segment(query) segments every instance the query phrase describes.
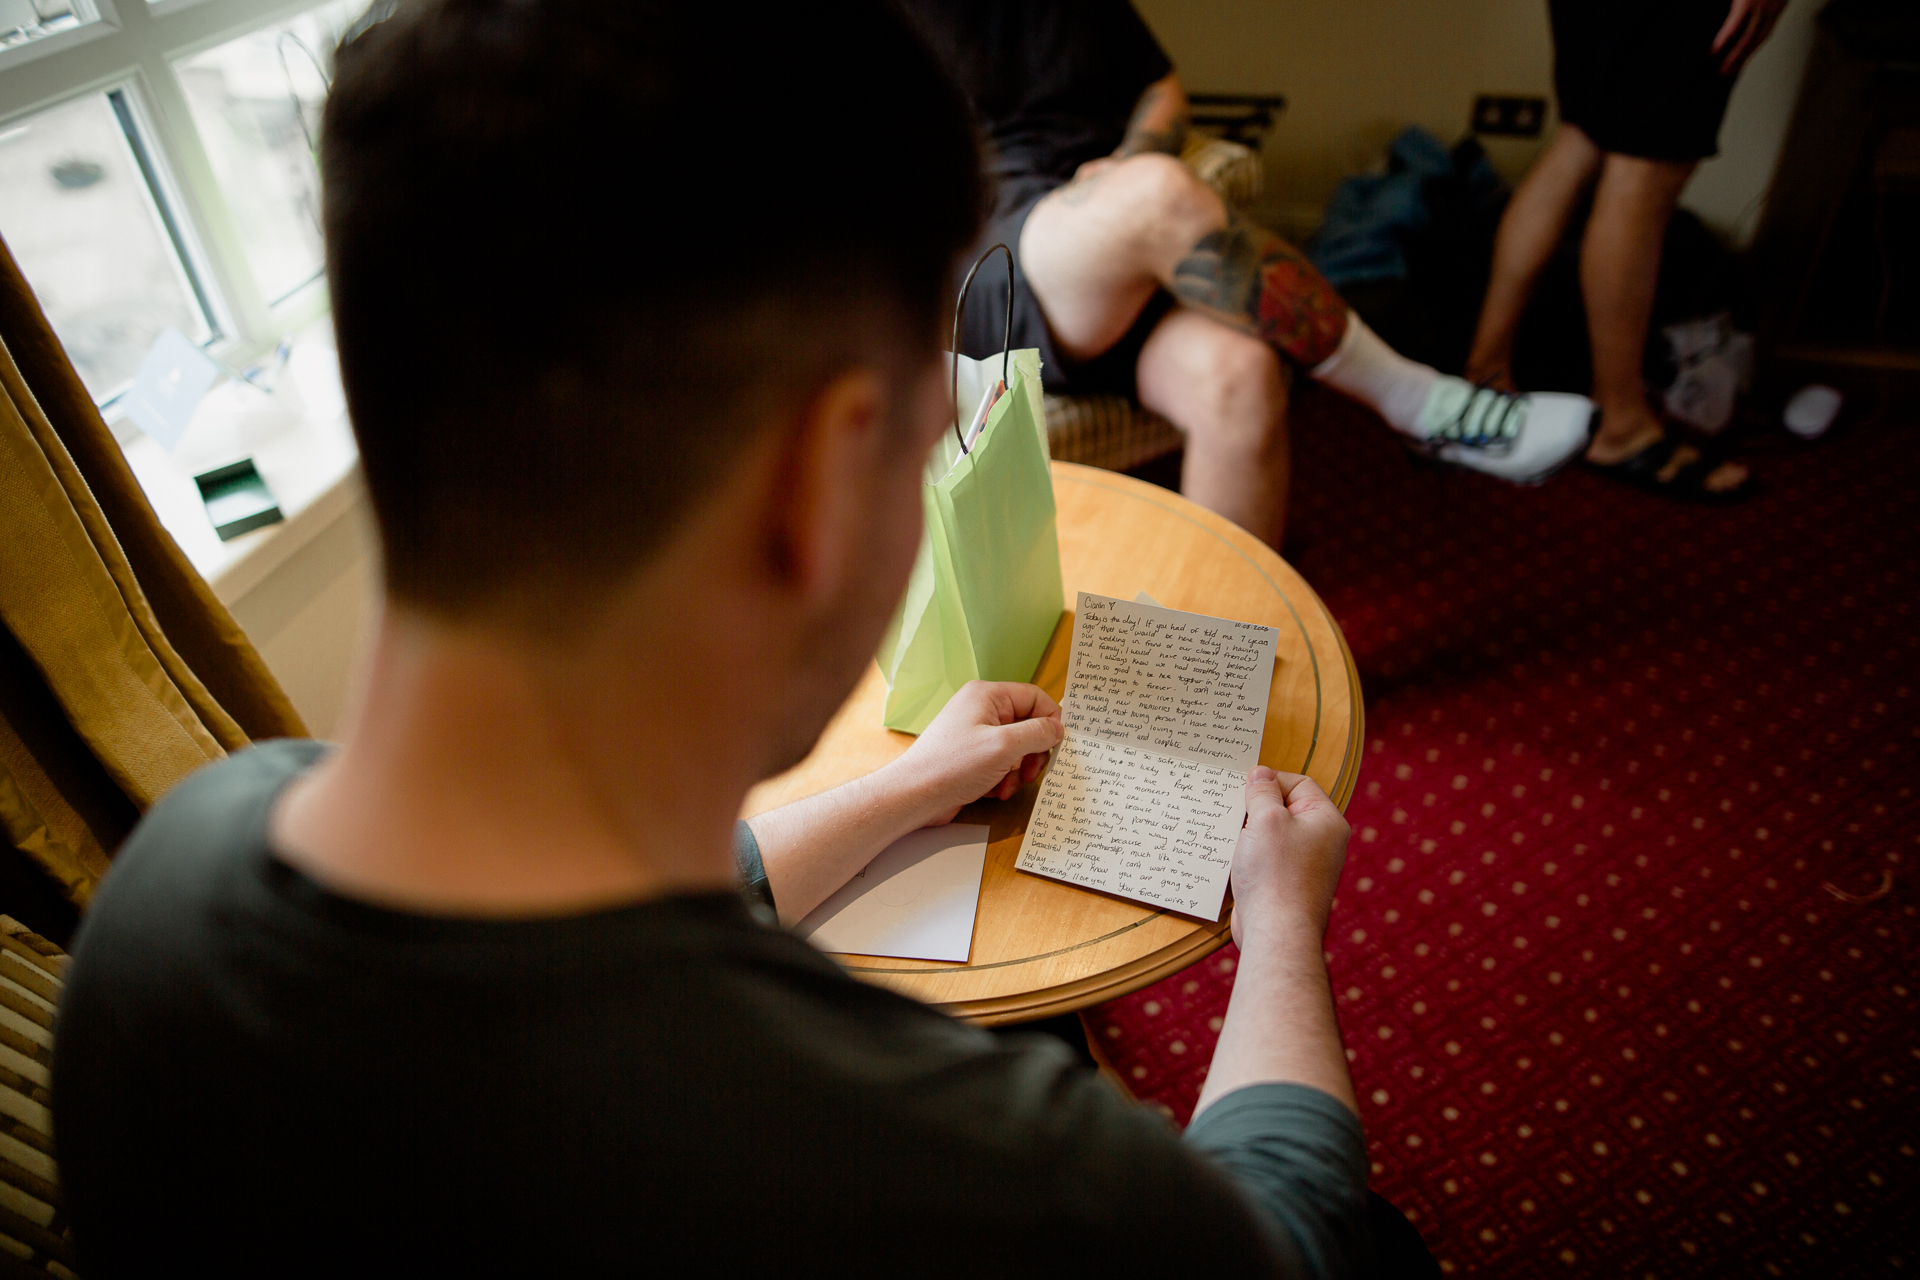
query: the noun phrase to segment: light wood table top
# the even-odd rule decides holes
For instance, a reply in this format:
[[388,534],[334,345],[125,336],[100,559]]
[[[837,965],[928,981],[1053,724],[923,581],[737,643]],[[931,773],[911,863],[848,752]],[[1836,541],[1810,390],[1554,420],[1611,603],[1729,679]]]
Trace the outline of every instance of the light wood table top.
[[[1364,735],[1362,696],[1357,671],[1343,636],[1318,596],[1275,552],[1237,526],[1170,491],[1115,473],[1057,461],[1053,469],[1064,586],[1069,607],[1081,590],[1130,600],[1143,591],[1165,607],[1272,625],[1281,633],[1260,760],[1269,767],[1311,775],[1344,810],[1355,786]],[[838,957],[853,974],[981,1023],[1013,1023],[1064,1013],[1119,997],[1185,968],[1228,941],[1226,921],[1205,922],[1014,870],[1014,866],[1039,782],[1005,802],[984,801],[964,809],[958,821],[989,824],[990,838],[969,964],[858,956]],[[913,738],[881,727],[886,683],[873,665],[802,764],[752,790],[744,812],[748,817],[871,772],[901,754]],[[1034,680],[1057,699],[1063,692],[1073,626],[1070,610],[1057,629]]]

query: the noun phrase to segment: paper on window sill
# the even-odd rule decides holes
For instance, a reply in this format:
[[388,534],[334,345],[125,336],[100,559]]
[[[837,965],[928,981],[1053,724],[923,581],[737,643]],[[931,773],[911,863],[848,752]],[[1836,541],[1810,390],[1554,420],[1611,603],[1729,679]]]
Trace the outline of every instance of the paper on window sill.
[[[213,388],[202,399],[187,430],[172,455],[142,431],[122,440],[123,454],[164,526],[223,602],[233,604],[360,501],[356,445],[344,413],[327,323],[322,319],[301,332],[271,396],[253,385],[230,380]],[[192,475],[250,456],[287,519],[222,543],[210,520]]]
[[969,957],[990,828],[979,824],[951,824],[916,831],[894,842],[794,928],[796,934],[824,952],[963,962]]

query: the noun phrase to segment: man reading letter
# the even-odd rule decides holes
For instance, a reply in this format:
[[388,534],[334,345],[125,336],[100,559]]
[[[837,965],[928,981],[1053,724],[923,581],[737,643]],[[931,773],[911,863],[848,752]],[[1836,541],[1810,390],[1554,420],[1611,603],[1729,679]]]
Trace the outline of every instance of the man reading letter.
[[[700,1274],[995,1275],[1062,1274],[1353,1275],[1371,1251],[1364,1152],[1320,947],[1348,828],[1312,781],[1255,769],[1232,877],[1243,962],[1197,1118],[1182,1139],[1041,1038],[1000,1037],[858,981],[778,925],[804,915],[898,836],[1030,782],[1060,739],[1060,709],[1031,685],[969,685],[895,765],[737,828],[748,786],[800,759],[869,660],[904,586],[920,535],[920,466],[949,417],[939,344],[949,273],[984,205],[968,109],[905,21],[883,0],[737,8],[646,0],[402,0],[341,47],[321,141],[328,265],[342,371],[382,545],[385,600],[343,743],[269,742],[202,771],[157,805],[122,852],[80,931],[53,1084],[60,1157],[84,1275],[634,1274],[659,1266]],[[733,146],[750,146],[757,199],[743,199]],[[825,130],[790,128],[796,103]]]

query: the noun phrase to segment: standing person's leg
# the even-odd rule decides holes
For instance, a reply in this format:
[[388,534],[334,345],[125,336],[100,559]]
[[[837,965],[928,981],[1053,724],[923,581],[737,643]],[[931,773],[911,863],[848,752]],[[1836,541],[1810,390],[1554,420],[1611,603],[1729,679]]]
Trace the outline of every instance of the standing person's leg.
[[1601,171],[1602,153],[1580,127],[1563,121],[1548,148],[1533,165],[1511,198],[1500,222],[1489,283],[1465,371],[1469,380],[1515,391],[1511,370],[1513,348],[1519,325],[1540,276],[1562,238],[1576,205]]
[[[1603,466],[1628,459],[1660,441],[1665,431],[1646,394],[1643,363],[1666,227],[1695,163],[1654,160],[1609,153],[1605,158],[1581,254],[1581,279],[1593,354],[1594,396],[1601,413],[1600,426],[1587,452],[1588,460]],[[1702,488],[1715,493],[1734,490],[1748,478],[1746,468],[1724,463],[1702,478]],[[1700,458],[1698,450],[1682,445],[1664,463],[1656,480],[1669,481]]]
[[[1593,358],[1593,393],[1601,414],[1597,432],[1585,452],[1588,463],[1623,483],[1684,499],[1741,497],[1749,487],[1745,467],[1715,465],[1697,448],[1669,435],[1645,394],[1643,362],[1666,227],[1697,162],[1716,153],[1718,132],[1734,82],[1732,63],[1716,50],[1736,35],[1743,51],[1750,42],[1729,19],[1729,0],[1548,0],[1555,50],[1554,81],[1564,130],[1572,123],[1601,156],[1592,212],[1583,240],[1580,272]],[[1497,372],[1519,313],[1511,298],[1489,296],[1472,356],[1477,373]],[[1736,0],[1732,11],[1754,10],[1762,35],[1776,0]],[[1496,269],[1495,291],[1515,284]]]

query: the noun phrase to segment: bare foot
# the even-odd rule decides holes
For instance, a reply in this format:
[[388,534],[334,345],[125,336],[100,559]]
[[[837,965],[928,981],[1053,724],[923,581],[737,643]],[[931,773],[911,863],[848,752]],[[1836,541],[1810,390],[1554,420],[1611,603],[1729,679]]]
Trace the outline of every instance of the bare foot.
[[[1602,466],[1619,463],[1663,439],[1665,430],[1658,418],[1649,410],[1637,415],[1606,415],[1585,455],[1587,460]],[[1722,463],[1701,479],[1701,488],[1710,493],[1730,492],[1744,484],[1750,474],[1748,468],[1734,463]],[[1681,444],[1655,476],[1657,483],[1670,484],[1680,472],[1700,459],[1701,451],[1689,444]]]

